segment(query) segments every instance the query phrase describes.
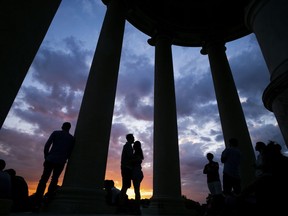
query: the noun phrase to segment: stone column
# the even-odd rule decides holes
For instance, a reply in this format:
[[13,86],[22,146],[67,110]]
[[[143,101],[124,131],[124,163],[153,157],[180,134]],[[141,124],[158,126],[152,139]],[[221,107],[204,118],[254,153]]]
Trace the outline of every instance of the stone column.
[[[107,6],[107,10],[92,63],[82,102],[75,133],[76,143],[71,158],[68,163],[62,187],[59,194],[50,207],[50,211],[61,213],[105,213],[109,212],[105,203],[105,194],[103,189],[109,145],[110,135],[114,106],[118,75],[125,24],[125,20],[123,2],[118,0],[110,0]],[[120,163],[119,165],[119,173],[120,171]]]
[[23,82],[36,54],[56,13],[61,2],[61,0],[45,0],[41,1],[1,1],[0,13],[1,15],[0,56],[0,130],[4,122]]
[[181,198],[181,190],[180,167],[179,159],[178,138],[177,117],[176,108],[175,93],[173,69],[173,64],[171,46],[171,39],[165,35],[159,35],[154,38],[149,40],[150,45],[155,45],[155,76],[154,99],[154,127],[153,168],[153,193],[149,210],[149,214],[180,214],[184,207]]
[[239,142],[239,148],[242,152],[243,158],[241,165],[241,170],[242,186],[244,187],[254,180],[254,170],[253,166],[255,162],[255,156],[248,129],[246,123],[245,118],[234,81],[226,54],[225,52],[226,50],[224,43],[218,42],[212,42],[207,44],[208,45],[201,50],[201,54],[208,54],[214,85],[219,112],[225,145],[226,147],[228,144],[228,140],[231,138],[236,138]]
[[252,0],[246,11],[246,25],[254,32],[269,70],[270,74],[270,83],[265,90],[263,94],[263,101],[266,108],[274,113],[281,131],[287,147],[288,147],[288,69],[288,31],[287,27],[288,19],[288,15],[287,11],[288,7],[288,1],[282,0]]

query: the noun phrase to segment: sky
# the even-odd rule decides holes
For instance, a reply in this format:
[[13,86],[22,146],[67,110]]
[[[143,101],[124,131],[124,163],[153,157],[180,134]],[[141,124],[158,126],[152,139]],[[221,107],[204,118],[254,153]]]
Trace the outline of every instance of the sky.
[[[34,193],[42,173],[44,158],[43,154],[44,144],[53,130],[59,130],[64,121],[69,121],[73,124],[70,133],[74,134],[75,127],[91,63],[106,10],[101,0],[63,0],[38,51],[0,132],[0,157],[6,161],[6,168],[12,168],[28,182],[30,195]],[[223,166],[220,161],[221,152],[225,149],[222,132],[209,63],[207,55],[200,55],[200,48],[172,46],[174,73],[176,96],[182,194],[188,198],[204,204],[209,193],[203,169],[207,161],[205,154],[211,151],[215,156],[214,160],[219,162],[221,179]],[[150,198],[153,193],[152,188],[153,174],[153,101],[154,79],[154,48],[147,43],[149,37],[138,30],[126,21],[112,126],[106,174],[106,179],[113,179],[117,187],[121,189],[120,157],[126,133],[134,133],[135,139],[141,141],[144,154],[143,169],[144,177],[141,187],[142,198]],[[269,82],[270,75],[254,33],[226,44],[226,52],[240,99],[253,145],[258,141],[267,142],[272,139],[282,145],[282,152],[287,153],[283,138],[274,115],[263,106],[262,94]],[[131,199],[134,195],[133,190],[129,189],[128,194]],[[62,183],[63,172],[60,179]]]

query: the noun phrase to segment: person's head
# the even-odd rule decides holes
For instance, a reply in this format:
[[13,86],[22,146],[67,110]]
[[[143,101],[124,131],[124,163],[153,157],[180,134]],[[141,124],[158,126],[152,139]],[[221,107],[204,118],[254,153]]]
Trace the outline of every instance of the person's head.
[[134,142],[133,147],[136,151],[136,149],[141,149],[141,142],[137,140],[137,141]]
[[233,138],[229,139],[229,145],[232,147],[237,147],[238,145],[238,140],[236,138]]
[[266,146],[267,145],[263,142],[259,141],[260,142],[256,142],[255,149],[255,150],[259,152],[264,150]]
[[215,156],[211,153],[207,153],[206,156],[209,161],[212,161],[214,157]]
[[114,180],[109,180],[110,182],[110,184],[112,188],[116,186],[115,185]]
[[68,131],[69,131],[71,127],[71,123],[69,122],[65,122],[63,123],[61,128],[63,129],[61,130]]
[[1,159],[0,160],[0,169],[1,171],[4,170],[5,166],[6,168],[6,164],[5,160]]
[[128,134],[126,135],[126,139],[129,143],[133,143],[135,139],[133,134]]
[[274,141],[269,140],[269,141],[266,148],[268,149],[268,151],[272,152],[277,155],[282,154],[281,152],[282,148],[281,145]]
[[15,177],[16,175],[16,171],[13,169],[6,169],[5,172],[7,172],[11,177]]
[[112,180],[105,180],[104,183],[104,188],[107,190],[112,190],[110,189],[114,187],[114,181]]
[[140,156],[140,157],[143,161],[144,157],[144,156],[141,146],[141,142],[137,140],[138,141],[135,141],[133,145],[134,153],[136,155]]

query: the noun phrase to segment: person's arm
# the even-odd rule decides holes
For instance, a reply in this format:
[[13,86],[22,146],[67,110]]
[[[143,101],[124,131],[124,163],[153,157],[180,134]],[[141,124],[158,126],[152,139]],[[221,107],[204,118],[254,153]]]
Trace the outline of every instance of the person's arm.
[[44,147],[44,159],[46,159],[46,158],[49,153],[50,148],[53,142],[54,134],[54,132],[53,132],[48,139]]
[[227,158],[226,153],[226,149],[222,152],[221,157],[221,162],[224,163],[226,162]]
[[216,168],[218,173],[219,169],[219,163],[217,162],[215,162]]
[[207,174],[207,165],[205,165],[203,170],[203,174]]

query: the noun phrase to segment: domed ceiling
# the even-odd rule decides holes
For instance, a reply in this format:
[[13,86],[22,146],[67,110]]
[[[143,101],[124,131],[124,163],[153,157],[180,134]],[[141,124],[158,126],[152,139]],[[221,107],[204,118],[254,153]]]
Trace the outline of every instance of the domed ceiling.
[[173,38],[173,45],[198,47],[202,45],[211,38],[224,40],[226,42],[234,40],[249,34],[251,33],[246,27],[244,21],[245,8],[251,0],[169,0],[124,0],[126,3],[128,8],[127,17],[128,22],[144,33],[151,37],[160,32],[164,32],[170,34]]

